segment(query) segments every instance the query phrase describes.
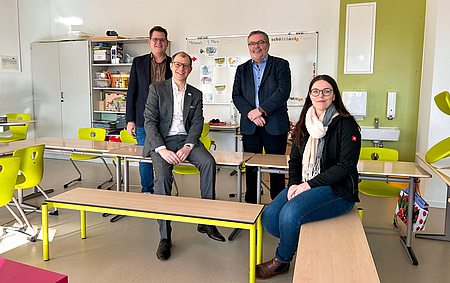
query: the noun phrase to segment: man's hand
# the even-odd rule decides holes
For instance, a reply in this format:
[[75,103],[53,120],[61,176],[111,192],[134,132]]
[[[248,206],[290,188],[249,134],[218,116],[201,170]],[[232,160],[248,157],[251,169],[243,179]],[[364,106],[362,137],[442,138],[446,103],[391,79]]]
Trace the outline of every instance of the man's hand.
[[262,117],[259,117],[253,120],[253,121],[257,126],[262,127],[264,126],[266,122],[265,123],[265,119],[261,116]]
[[307,182],[305,182],[299,185],[292,185],[288,190],[288,192],[287,197],[289,201],[296,196],[307,190],[311,189],[311,188]]
[[127,125],[127,130],[129,134],[135,138],[136,138],[136,126],[134,122],[128,122]]
[[187,145],[184,145],[181,149],[177,151],[176,155],[178,156],[181,161],[179,162],[184,162],[186,160],[190,153],[191,149],[191,147]]
[[182,161],[176,153],[165,148],[162,149],[158,151],[158,152],[164,160],[170,164],[175,165],[176,165],[182,162]]
[[258,118],[262,116],[262,114],[259,110],[259,109],[256,108],[247,113],[249,114],[247,116],[249,120],[253,121]]

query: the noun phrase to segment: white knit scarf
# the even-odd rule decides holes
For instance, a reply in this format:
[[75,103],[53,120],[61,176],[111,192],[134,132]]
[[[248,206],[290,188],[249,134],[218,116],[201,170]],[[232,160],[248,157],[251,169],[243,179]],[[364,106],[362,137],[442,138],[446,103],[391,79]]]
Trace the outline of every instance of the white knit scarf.
[[322,156],[324,144],[324,137],[326,134],[328,126],[333,118],[338,115],[333,103],[318,118],[314,105],[308,109],[305,119],[305,123],[307,130],[310,135],[304,150],[302,162],[302,181],[305,182],[310,180],[320,173],[320,160]]

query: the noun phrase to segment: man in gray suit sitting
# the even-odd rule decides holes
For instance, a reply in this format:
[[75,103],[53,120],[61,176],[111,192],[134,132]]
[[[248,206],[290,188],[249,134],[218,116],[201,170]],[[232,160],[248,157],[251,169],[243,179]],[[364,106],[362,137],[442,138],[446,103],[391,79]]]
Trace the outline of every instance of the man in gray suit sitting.
[[[198,168],[200,172],[200,189],[202,198],[215,199],[215,161],[213,157],[199,140],[203,127],[204,120],[202,106],[202,92],[185,82],[192,69],[192,59],[186,52],[178,52],[172,56],[172,61],[170,65],[173,75],[172,79],[159,82],[150,85],[148,97],[144,113],[146,137],[143,153],[144,157],[151,156],[155,174],[155,193],[161,195],[171,195],[173,179],[172,171],[173,166],[187,160]],[[161,261],[169,258],[171,254],[170,249],[172,245],[170,221],[158,220],[161,238],[156,255]],[[211,238],[218,241],[226,241],[215,226],[199,224],[197,230],[201,233],[205,233]]]

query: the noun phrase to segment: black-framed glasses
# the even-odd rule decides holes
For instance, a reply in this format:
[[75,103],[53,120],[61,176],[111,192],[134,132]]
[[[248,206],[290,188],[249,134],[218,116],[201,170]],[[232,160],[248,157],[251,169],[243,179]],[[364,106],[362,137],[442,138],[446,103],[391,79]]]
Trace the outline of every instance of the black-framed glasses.
[[311,89],[310,94],[311,92],[311,95],[315,97],[319,96],[320,92],[321,94],[322,92],[323,96],[330,96],[333,91],[333,90],[329,88],[326,88],[322,90],[316,89]]
[[258,46],[256,45],[260,46],[268,42],[261,40],[257,42],[252,42],[248,43],[248,46],[253,47]]
[[172,62],[173,66],[177,67],[175,68],[179,68],[184,67],[182,68],[186,69],[190,68],[190,65],[189,64],[185,64],[180,62]]
[[161,43],[163,43],[167,40],[164,38],[152,38],[150,39],[154,42],[158,42],[159,41]]

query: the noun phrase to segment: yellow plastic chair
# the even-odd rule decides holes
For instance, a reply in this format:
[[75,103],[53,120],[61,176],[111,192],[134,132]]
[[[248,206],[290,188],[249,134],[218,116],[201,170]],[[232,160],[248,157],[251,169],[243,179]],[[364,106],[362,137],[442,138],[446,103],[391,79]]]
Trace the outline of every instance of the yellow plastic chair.
[[[439,142],[429,149],[426,154],[425,158],[428,163],[433,163],[438,161],[443,158],[450,156],[450,137],[448,137],[443,140]],[[434,99],[437,106],[444,114],[450,115],[450,95],[448,91],[444,91],[436,95]]]
[[[73,165],[77,171],[79,175],[79,177],[63,185],[65,189],[66,188],[73,183],[81,181],[82,177],[81,172],[73,160],[80,160],[78,161],[86,160],[90,160],[99,158],[102,160],[110,175],[110,178],[96,187],[99,189],[105,184],[113,181],[113,175],[106,162],[103,157],[98,155],[76,154],[70,154],[70,160]],[[78,130],[78,138],[84,140],[105,141],[106,137],[106,130],[99,128],[82,128]]]
[[[362,180],[358,186],[359,191],[364,194],[371,196],[380,197],[398,197],[402,186],[404,185],[397,186],[397,183],[394,182],[375,181],[369,180]],[[362,147],[360,153],[360,159],[363,160],[394,161],[398,161],[398,151],[393,149],[374,147]]]
[[[184,165],[178,165],[173,168],[173,173],[176,173],[182,175],[195,175],[200,174],[199,170],[194,166]],[[203,128],[201,135],[199,139],[204,145],[207,150],[210,150],[212,142],[212,138],[206,136],[209,132],[210,127],[208,123],[204,123]],[[176,182],[175,178],[173,178],[175,187],[176,189],[176,194],[178,197],[179,191],[178,186]]]
[[[13,216],[19,224],[19,227],[9,228],[3,228],[3,232],[7,232],[11,230],[20,232],[29,235],[28,240],[35,242],[37,232],[32,226],[18,202],[14,195],[14,191],[16,184],[18,176],[20,163],[21,158],[17,157],[4,157],[0,159],[0,206],[5,206],[7,209]],[[26,224],[24,224],[22,220],[14,211],[9,205],[12,200],[22,217]],[[31,234],[25,233],[28,227],[33,231]]]
[[[21,140],[25,140],[27,136],[27,132],[29,124],[26,124],[22,126],[10,126],[9,129],[12,133],[12,135],[8,137],[0,137],[0,142],[12,142]],[[10,113],[6,114],[8,120],[31,120],[31,114],[19,113]]]

